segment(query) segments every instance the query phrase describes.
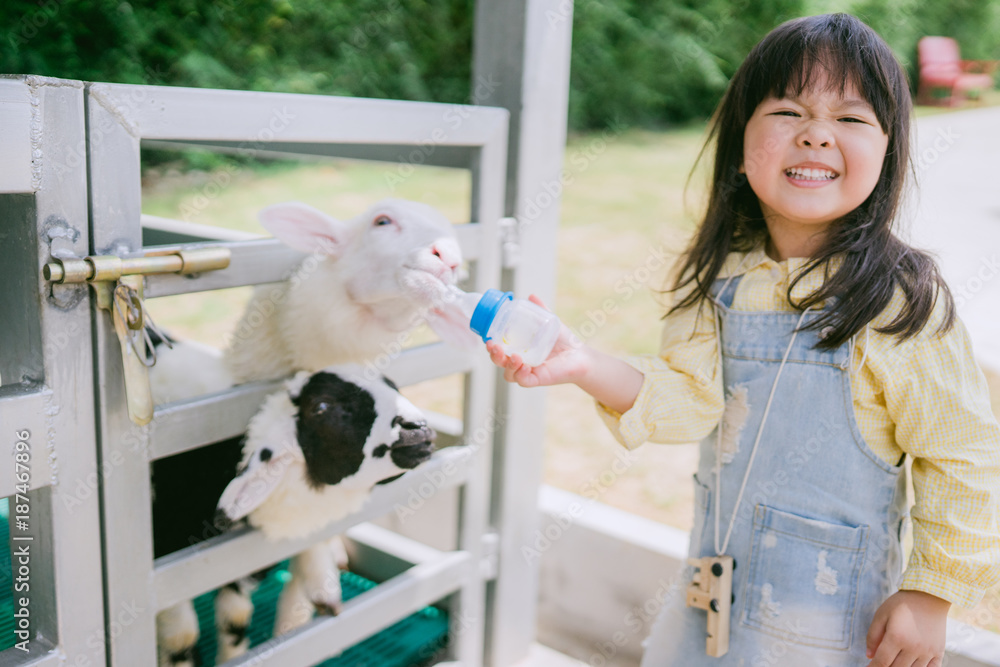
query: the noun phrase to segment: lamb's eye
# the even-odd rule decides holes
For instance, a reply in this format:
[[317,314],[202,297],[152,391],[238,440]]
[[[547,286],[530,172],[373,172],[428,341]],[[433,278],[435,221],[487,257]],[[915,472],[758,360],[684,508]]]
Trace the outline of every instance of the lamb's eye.
[[379,215],[374,221],[374,226],[378,226],[391,225],[393,221],[389,216],[385,215]]
[[312,411],[313,415],[321,415],[326,413],[329,409],[329,404],[325,402],[320,402],[315,404],[314,405]]

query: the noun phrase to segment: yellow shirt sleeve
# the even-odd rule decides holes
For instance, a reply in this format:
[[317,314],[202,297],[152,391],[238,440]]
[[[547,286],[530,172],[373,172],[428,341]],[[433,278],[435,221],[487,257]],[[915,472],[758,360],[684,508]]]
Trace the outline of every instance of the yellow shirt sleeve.
[[707,436],[719,421],[724,410],[722,380],[718,365],[717,338],[713,322],[713,311],[708,303],[676,312],[666,318],[658,354],[627,359],[629,363],[643,373],[644,380],[633,406],[623,415],[598,404],[599,413],[616,439],[628,449],[633,449],[648,441],[667,444],[693,443]]
[[[965,607],[975,606],[987,588],[1000,584],[1000,428],[992,412],[986,380],[975,361],[967,331],[959,319],[948,333],[937,335],[944,309],[940,299],[933,316],[920,334],[896,345],[894,338],[879,336],[879,349],[869,356],[868,366],[882,390],[899,448],[911,456],[915,503],[911,510],[914,547],[901,584],[902,589],[921,590]],[[872,326],[888,324],[890,316],[880,316]],[[898,312],[898,303],[886,310],[890,313]]]

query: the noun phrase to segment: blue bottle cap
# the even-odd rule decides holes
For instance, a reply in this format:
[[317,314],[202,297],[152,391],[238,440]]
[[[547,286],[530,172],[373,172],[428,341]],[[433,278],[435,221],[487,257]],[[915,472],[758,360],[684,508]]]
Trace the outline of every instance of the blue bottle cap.
[[484,343],[490,340],[487,334],[490,326],[502,304],[508,300],[513,300],[513,292],[505,292],[495,289],[487,289],[476,306],[471,318],[470,327],[473,332],[481,336]]

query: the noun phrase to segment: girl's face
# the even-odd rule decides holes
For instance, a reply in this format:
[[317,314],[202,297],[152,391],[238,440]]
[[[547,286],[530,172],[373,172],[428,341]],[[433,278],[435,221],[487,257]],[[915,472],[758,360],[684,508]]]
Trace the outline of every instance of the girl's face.
[[758,198],[770,233],[806,238],[823,231],[833,222],[862,204],[872,192],[878,181],[888,142],[874,111],[852,85],[847,84],[842,97],[835,88],[828,90],[827,82],[821,78],[813,86],[805,88],[801,95],[781,98],[765,98],[757,107],[745,128],[743,165],[749,184]]

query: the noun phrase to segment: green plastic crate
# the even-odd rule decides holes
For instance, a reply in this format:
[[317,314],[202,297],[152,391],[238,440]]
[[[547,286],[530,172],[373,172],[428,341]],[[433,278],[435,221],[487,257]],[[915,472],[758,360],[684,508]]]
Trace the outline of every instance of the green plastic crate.
[[[434,607],[426,607],[362,642],[347,649],[338,656],[325,661],[315,667],[411,667],[432,663],[447,641],[448,627],[448,614]],[[289,577],[288,561],[273,567],[252,596],[255,610],[248,632],[252,647],[267,642],[271,637],[278,596]],[[0,651],[14,646],[14,607],[9,549],[0,549]],[[215,591],[196,597],[194,604],[198,615],[201,635],[197,647],[203,667],[215,666],[216,642],[214,605]],[[351,572],[341,572],[341,585],[345,601],[375,587],[377,584]],[[0,541],[8,543],[8,498],[0,498]]]

